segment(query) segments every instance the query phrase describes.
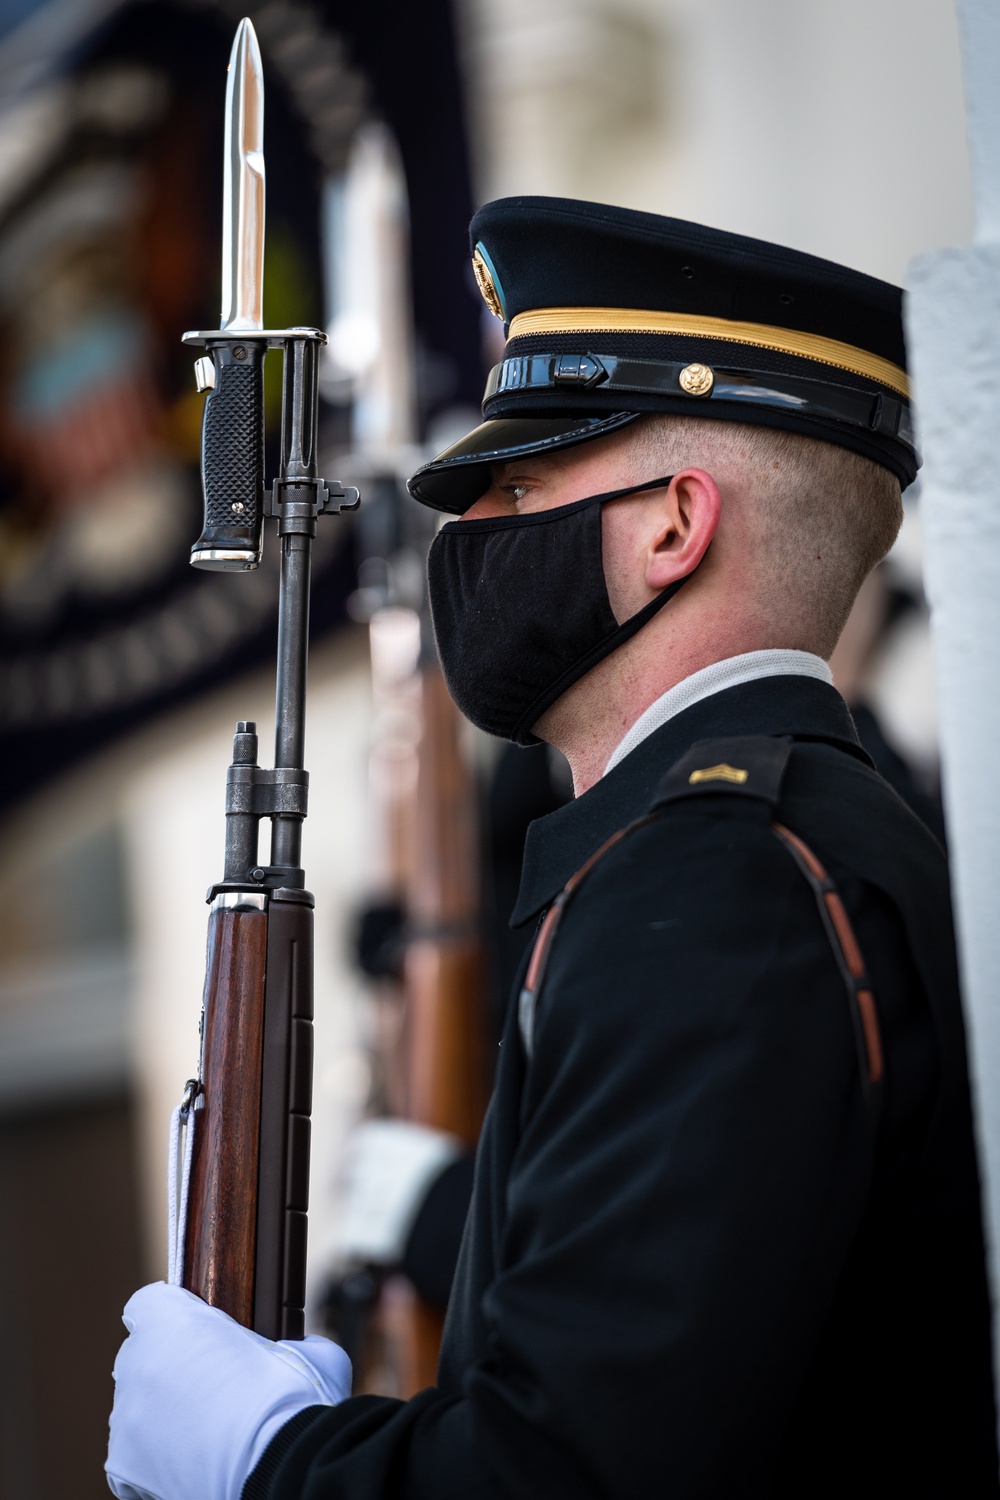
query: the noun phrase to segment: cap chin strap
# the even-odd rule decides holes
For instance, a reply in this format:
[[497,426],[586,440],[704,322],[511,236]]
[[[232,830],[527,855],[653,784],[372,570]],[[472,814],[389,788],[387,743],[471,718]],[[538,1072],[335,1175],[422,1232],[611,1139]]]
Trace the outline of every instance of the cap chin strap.
[[666,586],[656,597],[574,662],[529,708],[516,725],[513,736],[515,742],[523,744],[538,744],[538,738],[530,732],[542,715],[565,691],[603,659],[632,637],[661,609],[669,602],[700,567],[706,552],[692,570],[683,577]]

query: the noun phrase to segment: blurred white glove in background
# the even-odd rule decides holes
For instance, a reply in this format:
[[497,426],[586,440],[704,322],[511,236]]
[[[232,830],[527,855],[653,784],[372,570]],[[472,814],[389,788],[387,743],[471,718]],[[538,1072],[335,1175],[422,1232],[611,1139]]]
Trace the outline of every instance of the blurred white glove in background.
[[335,1258],[343,1263],[362,1262],[378,1265],[392,1265],[401,1261],[409,1233],[431,1184],[463,1150],[462,1142],[451,1134],[398,1118],[374,1118],[358,1123],[348,1140],[343,1163]]
[[129,1332],[113,1367],[116,1387],[106,1471],[112,1493],[121,1500],[238,1500],[245,1481],[280,1428],[300,1410],[315,1404],[336,1405],[350,1394],[351,1366],[344,1351],[327,1339],[311,1335],[302,1341],[270,1342],[178,1286],[157,1283],[141,1289],[128,1301],[122,1318]]

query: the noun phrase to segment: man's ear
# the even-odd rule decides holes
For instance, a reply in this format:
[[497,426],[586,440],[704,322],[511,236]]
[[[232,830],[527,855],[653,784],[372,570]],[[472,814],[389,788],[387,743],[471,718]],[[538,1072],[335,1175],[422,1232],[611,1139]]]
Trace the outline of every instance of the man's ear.
[[657,591],[691,573],[701,561],[717,530],[721,511],[721,496],[715,480],[703,469],[687,468],[674,475],[666,492],[659,525],[648,549],[645,578],[648,586]]

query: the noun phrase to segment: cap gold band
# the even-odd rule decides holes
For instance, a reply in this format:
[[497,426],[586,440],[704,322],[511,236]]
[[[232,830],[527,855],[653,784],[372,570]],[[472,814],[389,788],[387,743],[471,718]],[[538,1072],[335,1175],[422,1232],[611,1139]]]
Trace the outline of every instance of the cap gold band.
[[518,314],[510,323],[509,338],[540,334],[621,332],[678,335],[713,339],[767,349],[812,360],[840,368],[883,385],[909,399],[910,387],[905,370],[888,360],[838,340],[770,325],[707,316],[647,310],[593,307],[564,307],[528,311]]

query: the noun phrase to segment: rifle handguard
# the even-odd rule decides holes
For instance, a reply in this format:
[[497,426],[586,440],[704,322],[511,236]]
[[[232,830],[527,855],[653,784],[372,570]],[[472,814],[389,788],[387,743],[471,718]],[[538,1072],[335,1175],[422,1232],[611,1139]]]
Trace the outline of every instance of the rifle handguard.
[[237,336],[209,344],[209,356],[214,372],[214,381],[204,359],[199,361],[201,379],[207,374],[211,383],[203,414],[202,473],[205,515],[203,532],[191,550],[191,565],[218,571],[255,569],[260,563],[262,542],[264,447],[263,442],[263,363],[267,345],[255,337],[242,340]]

